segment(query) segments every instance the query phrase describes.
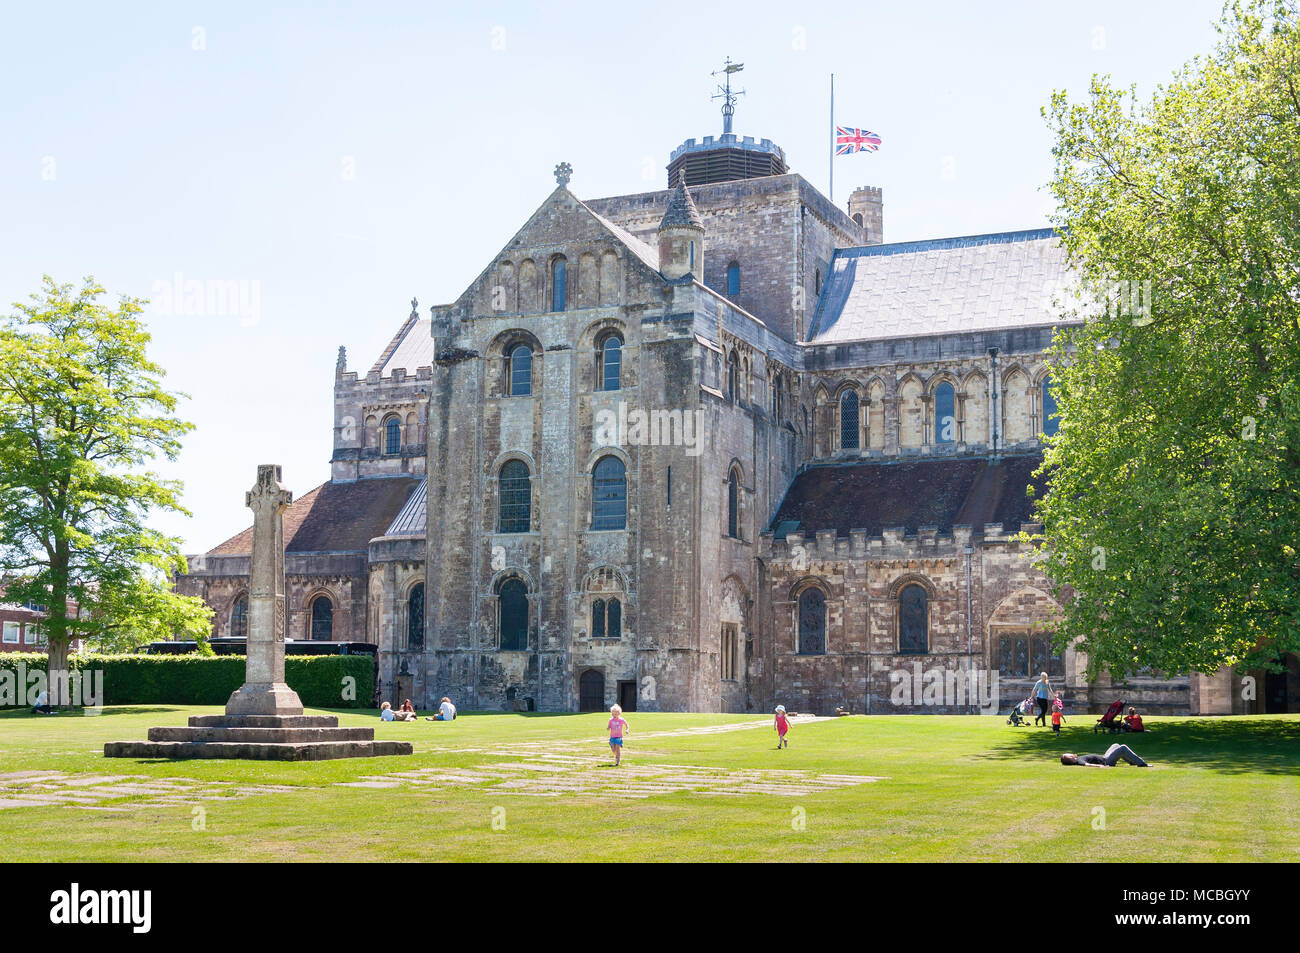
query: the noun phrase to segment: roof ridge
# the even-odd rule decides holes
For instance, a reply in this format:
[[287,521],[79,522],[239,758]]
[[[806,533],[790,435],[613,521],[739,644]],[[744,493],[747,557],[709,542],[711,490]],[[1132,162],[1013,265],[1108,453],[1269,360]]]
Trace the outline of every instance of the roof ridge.
[[879,256],[974,246],[988,244],[1007,244],[1020,241],[1041,240],[1060,236],[1060,230],[1053,227],[1016,230],[889,243],[835,248],[833,257],[856,257]]
[[420,320],[418,311],[413,309],[395,336],[389,343],[379,358],[370,368],[371,372],[382,372],[384,367],[410,331]]

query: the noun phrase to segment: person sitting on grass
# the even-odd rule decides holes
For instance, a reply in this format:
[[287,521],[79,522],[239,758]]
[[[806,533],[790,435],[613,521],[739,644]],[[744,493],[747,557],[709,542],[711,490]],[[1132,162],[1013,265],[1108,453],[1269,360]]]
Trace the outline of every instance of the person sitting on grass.
[[43,689],[38,695],[31,710],[33,714],[52,715],[57,714],[56,709],[49,705],[48,699],[49,699],[48,691]]
[[615,766],[621,764],[621,756],[625,734],[628,729],[628,723],[622,716],[622,708],[616,704],[610,708],[610,719],[608,723],[609,739],[609,744],[615,759]]
[[389,722],[396,720],[396,717],[389,702],[386,701],[381,704],[380,717],[382,721]]
[[1125,732],[1144,732],[1145,730],[1142,720],[1135,707],[1130,707],[1128,713],[1124,719],[1124,724],[1122,730]]
[[433,721],[447,721],[454,720],[456,716],[456,708],[450,701],[448,697],[444,696],[441,700],[438,713],[434,716],[427,717],[426,720]]
[[402,706],[395,714],[397,720],[409,722],[413,722],[417,720],[417,715],[410,698],[404,700]]
[[1109,767],[1114,766],[1121,760],[1133,765],[1141,767],[1150,766],[1126,745],[1115,743],[1102,755],[1091,754],[1077,755],[1070,753],[1061,754],[1061,764],[1069,766],[1102,766]]

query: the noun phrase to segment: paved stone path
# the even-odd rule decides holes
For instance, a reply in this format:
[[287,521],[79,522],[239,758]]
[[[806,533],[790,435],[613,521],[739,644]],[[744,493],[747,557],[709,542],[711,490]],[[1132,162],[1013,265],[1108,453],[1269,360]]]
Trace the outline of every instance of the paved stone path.
[[[597,737],[561,740],[541,740],[522,742],[510,742],[490,747],[457,747],[437,748],[433,750],[498,754],[514,754],[549,753],[561,749],[593,746],[607,747],[608,741],[602,736]],[[673,737],[705,736],[761,728],[772,730],[773,722],[769,718],[760,720],[740,722],[718,725],[644,732],[630,731],[627,741],[635,745],[643,740]],[[830,716],[796,715],[789,718],[792,725],[808,724],[835,719]]]
[[[862,775],[821,774],[781,768],[742,770],[630,760],[615,768],[605,752],[606,742],[600,737],[557,741],[545,740],[509,743],[490,747],[439,747],[433,752],[513,757],[518,760],[492,760],[470,768],[430,767],[362,777],[336,786],[379,789],[393,788],[424,789],[460,788],[507,795],[546,797],[611,795],[626,798],[645,798],[664,793],[689,792],[718,796],[774,795],[799,796],[870,783],[885,779]],[[304,789],[293,785],[257,784],[123,774],[72,774],[51,769],[0,773],[0,810],[56,806],[80,810],[121,812],[210,801],[229,801]],[[772,727],[769,718],[719,725],[637,733],[628,736],[634,753],[642,740],[713,734]],[[791,718],[795,725],[830,719],[805,715]],[[774,760],[783,757],[773,749]],[[601,755],[586,753],[595,748]]]
[[883,778],[862,775],[818,774],[804,771],[772,769],[732,770],[721,768],[628,761],[616,768],[609,759],[556,754],[523,761],[489,763],[469,768],[432,767],[369,776],[354,782],[340,782],[340,786],[368,788],[393,788],[419,786],[434,788],[470,788],[489,793],[543,797],[606,795],[622,798],[645,798],[660,794],[686,792],[720,796],[768,795],[799,796],[875,782]]
[[[136,775],[69,774],[57,771],[20,771],[0,774],[0,809],[28,807],[61,806],[88,810],[115,811],[135,810],[144,804],[159,805],[192,804],[199,801],[230,800],[295,790],[294,786],[207,781],[185,778],[154,778]],[[134,801],[128,804],[106,804],[120,799],[145,797],[145,802]]]

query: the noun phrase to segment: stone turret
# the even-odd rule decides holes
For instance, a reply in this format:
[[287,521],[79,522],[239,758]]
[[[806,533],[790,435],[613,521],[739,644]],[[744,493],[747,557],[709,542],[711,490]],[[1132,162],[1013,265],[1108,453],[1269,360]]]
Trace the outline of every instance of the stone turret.
[[883,242],[883,205],[882,190],[877,187],[860,187],[851,194],[848,203],[848,212],[851,219],[862,228],[865,234],[865,244],[879,244]]
[[674,280],[688,276],[702,278],[704,271],[704,228],[702,219],[685,185],[685,173],[681,173],[677,185],[669,199],[667,208],[658,228],[660,271],[667,279]]

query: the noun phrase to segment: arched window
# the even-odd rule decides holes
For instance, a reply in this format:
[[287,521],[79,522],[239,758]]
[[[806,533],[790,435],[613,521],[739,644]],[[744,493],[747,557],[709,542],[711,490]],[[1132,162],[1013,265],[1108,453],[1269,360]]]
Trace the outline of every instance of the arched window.
[[624,343],[616,334],[609,334],[602,342],[600,348],[600,371],[601,389],[608,391],[621,389],[621,349]]
[[928,652],[928,594],[922,586],[917,584],[910,584],[903,588],[899,594],[899,652],[909,654],[924,654]]
[[333,606],[328,596],[320,595],[312,602],[310,615],[311,621],[311,639],[319,641],[332,641]]
[[408,638],[407,645],[408,649],[423,649],[425,628],[424,607],[424,596],[425,588],[423,583],[418,583],[412,588],[408,597]]
[[863,224],[863,217],[861,213],[854,213],[852,219],[857,225],[862,226]]
[[859,398],[855,390],[846,390],[840,400],[841,428],[841,449],[845,450],[858,449],[860,445],[859,434]]
[[592,638],[601,639],[621,639],[621,604],[618,599],[612,598],[608,600],[598,598],[592,602]]
[[247,638],[248,632],[248,594],[241,594],[236,600],[231,610],[229,635],[233,638]]
[[397,416],[391,416],[384,422],[385,438],[385,454],[392,455],[400,453],[401,447],[401,422]]
[[504,651],[524,651],[527,647],[528,608],[526,588],[523,582],[516,578],[510,578],[501,583],[498,592],[498,602],[499,648]]
[[826,615],[826,595],[817,587],[809,587],[800,595],[798,605],[798,654],[812,654],[819,655],[825,653]]
[[530,473],[526,464],[518,460],[509,460],[502,466],[499,475],[498,531],[502,533],[525,533],[531,530],[531,498]]
[[627,495],[625,465],[618,457],[606,456],[598,461],[593,471],[592,530],[621,530],[626,528]]
[[621,602],[617,599],[612,599],[608,602],[607,611],[607,625],[606,629],[608,638],[617,639],[621,638]]
[[738,262],[732,261],[727,268],[727,294],[733,296],[738,294],[740,290],[740,268]]
[[739,363],[737,354],[733,351],[728,357],[727,374],[727,395],[729,400],[735,402],[737,398],[739,385]]
[[730,473],[728,483],[728,536],[735,538],[740,538],[739,525],[739,475],[737,470],[733,469]]
[[509,352],[507,358],[507,370],[509,385],[508,391],[511,396],[527,396],[531,394],[531,373],[532,351],[529,345],[520,343],[514,346]]
[[552,263],[552,311],[558,312],[566,310],[567,290],[567,261],[562,257],[558,257]]
[[1059,428],[1059,409],[1052,390],[1052,382],[1050,376],[1045,376],[1041,385],[1042,431],[1045,436],[1054,436]]
[[783,376],[778,372],[774,377],[772,387],[772,410],[774,418],[779,423],[783,416]]
[[693,273],[695,266],[695,244],[692,240],[689,244],[689,266]]
[[957,423],[955,413],[955,393],[953,385],[944,381],[937,386],[934,392],[934,433],[933,442],[937,444],[947,444],[956,442],[957,432]]

